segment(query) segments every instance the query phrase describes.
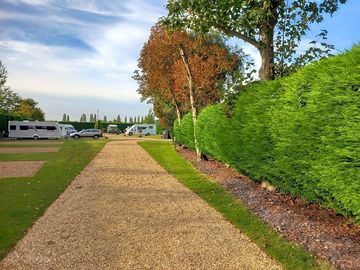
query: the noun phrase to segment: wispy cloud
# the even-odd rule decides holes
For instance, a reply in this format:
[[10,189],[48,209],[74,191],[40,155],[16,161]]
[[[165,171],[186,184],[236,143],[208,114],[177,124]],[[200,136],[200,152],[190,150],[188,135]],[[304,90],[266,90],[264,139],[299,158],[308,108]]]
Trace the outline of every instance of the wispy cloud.
[[[77,97],[96,98],[105,103],[97,105],[106,107],[106,100],[117,100],[122,103],[132,104],[134,111],[142,110],[147,113],[148,105],[139,105],[139,97],[136,92],[137,84],[131,79],[141,47],[148,37],[150,28],[165,11],[163,7],[165,1],[154,2],[142,0],[127,1],[49,0],[4,0],[0,9],[0,52],[9,72],[9,83],[15,91],[19,92],[25,96],[37,96],[46,95],[48,101],[51,96],[55,98],[62,97]],[[46,112],[50,118],[60,117],[63,112],[55,112],[50,109]]]

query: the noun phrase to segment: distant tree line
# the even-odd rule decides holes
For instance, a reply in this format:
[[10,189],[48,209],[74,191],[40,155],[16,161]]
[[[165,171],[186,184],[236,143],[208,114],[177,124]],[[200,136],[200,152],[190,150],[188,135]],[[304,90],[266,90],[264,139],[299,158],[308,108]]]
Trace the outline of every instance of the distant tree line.
[[[122,119],[120,115],[119,115],[111,121],[109,122],[117,123],[138,123],[151,124],[156,122],[154,114],[152,110],[150,110],[146,116],[134,116],[126,117],[126,116]],[[97,114],[92,112],[89,116],[89,120],[84,112],[80,117],[80,121],[78,122],[87,122],[87,118],[88,122],[96,123],[101,119],[97,119]],[[68,114],[64,113],[62,118],[62,122],[70,122],[70,117]],[[106,114],[101,122],[106,123],[108,122],[108,121]]]

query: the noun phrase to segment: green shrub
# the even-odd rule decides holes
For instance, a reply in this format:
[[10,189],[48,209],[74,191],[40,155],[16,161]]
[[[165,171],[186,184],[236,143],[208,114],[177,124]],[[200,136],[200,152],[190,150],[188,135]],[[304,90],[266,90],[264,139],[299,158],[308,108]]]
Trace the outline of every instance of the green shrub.
[[[0,114],[0,136],[4,133],[2,132],[8,133],[8,122],[11,121],[20,121],[25,120],[24,118],[17,116],[12,115]],[[29,120],[31,119],[26,119]]]
[[[270,82],[263,82],[248,86],[239,96],[230,119],[226,116],[223,105],[217,105],[206,108],[200,113],[197,126],[199,145],[202,152],[228,164],[256,180],[268,181],[282,191],[294,195],[334,208],[340,213],[353,216],[360,222],[360,81],[360,46],[356,46],[350,52],[309,65],[290,77]],[[175,130],[175,136],[181,135],[183,145],[193,144],[191,125],[182,125]]]
[[228,151],[232,149],[232,145],[234,141],[232,137],[233,134],[230,120],[226,117],[223,104],[218,104],[220,105],[211,106],[204,109],[201,113],[201,117],[198,118],[196,128],[200,150],[203,153],[207,155],[215,158],[226,163],[230,162],[229,158],[229,153],[223,151]]
[[177,143],[184,145],[191,149],[195,150],[194,137],[193,128],[192,117],[191,113],[187,113],[181,120],[181,125],[179,124],[177,120],[175,120],[174,125],[174,133],[176,138],[175,138]]

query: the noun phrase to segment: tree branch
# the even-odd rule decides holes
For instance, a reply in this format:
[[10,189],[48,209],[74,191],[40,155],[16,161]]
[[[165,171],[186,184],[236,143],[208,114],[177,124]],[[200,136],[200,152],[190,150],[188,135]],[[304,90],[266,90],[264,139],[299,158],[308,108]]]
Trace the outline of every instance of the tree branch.
[[227,35],[231,37],[235,37],[239,38],[252,45],[258,49],[260,50],[262,47],[261,43],[250,37],[241,33],[227,29],[224,27],[219,27],[220,30]]

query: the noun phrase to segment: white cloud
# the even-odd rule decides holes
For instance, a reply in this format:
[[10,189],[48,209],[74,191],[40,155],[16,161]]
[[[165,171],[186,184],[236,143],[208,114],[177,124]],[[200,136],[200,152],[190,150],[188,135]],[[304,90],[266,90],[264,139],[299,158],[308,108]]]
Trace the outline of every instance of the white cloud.
[[[28,95],[32,93],[52,95],[100,97],[111,99],[119,99],[129,101],[139,100],[139,97],[135,91],[136,85],[133,81],[126,76],[116,76],[114,70],[109,70],[103,63],[99,64],[99,61],[94,58],[87,59],[86,55],[75,57],[72,59],[61,59],[58,55],[73,55],[71,49],[59,47],[49,47],[41,45],[23,43],[21,42],[8,41],[6,44],[7,52],[7,56],[4,61],[8,68],[9,72],[8,84],[14,89],[24,94]],[[125,63],[124,71],[132,74],[133,69],[129,70],[129,67],[132,68],[133,63]],[[103,75],[109,75],[107,81],[103,81]],[[0,43],[0,47],[5,48],[4,43]],[[89,75],[93,73],[93,78]]]
[[[80,48],[42,44],[35,40],[26,40],[12,39],[12,34],[16,34],[22,37],[23,33],[11,33],[8,38],[0,37],[0,53],[9,73],[8,82],[12,89],[24,96],[35,96],[42,100],[42,96],[52,97],[94,98],[102,101],[111,100],[117,100],[134,104],[139,101],[139,96],[136,91],[137,86],[131,77],[137,66],[137,60],[141,47],[148,37],[151,27],[164,12],[161,6],[155,6],[146,1],[139,0],[124,2],[120,5],[112,5],[113,1],[81,1],[31,0],[17,1],[8,1],[21,6],[21,2],[36,6],[47,7],[48,12],[42,16],[17,10],[5,11],[0,9],[0,20],[15,18],[23,22],[46,26],[53,25],[74,36],[91,46],[93,50],[84,50]],[[57,13],[57,9],[65,7],[101,14],[118,15],[120,11],[125,11],[116,23],[94,23],[81,18],[65,16],[62,12]],[[45,105],[47,115],[57,115],[54,111],[56,106],[50,107]],[[147,111],[148,105],[134,105]],[[132,105],[134,111],[140,110]]]

